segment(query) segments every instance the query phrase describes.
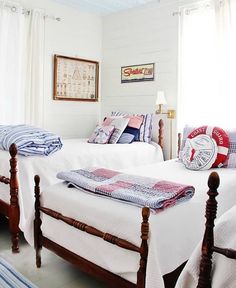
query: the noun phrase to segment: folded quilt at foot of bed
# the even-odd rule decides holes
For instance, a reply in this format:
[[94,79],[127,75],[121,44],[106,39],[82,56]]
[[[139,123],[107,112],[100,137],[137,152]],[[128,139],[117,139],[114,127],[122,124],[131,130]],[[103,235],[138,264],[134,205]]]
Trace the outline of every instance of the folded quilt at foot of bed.
[[23,125],[0,125],[0,149],[5,150],[9,150],[11,144],[15,143],[17,147],[18,154],[25,155],[23,156],[42,155],[47,156],[61,149],[62,143],[60,137],[52,133],[39,128],[34,127],[29,125],[21,124]]
[[162,210],[167,207],[171,206],[191,198],[194,194],[195,190],[193,186],[187,185],[151,178],[122,173],[112,170],[94,167],[89,167],[89,168],[57,173],[57,178],[67,181],[71,185],[81,190],[113,198],[114,199],[138,206],[145,206],[150,207],[152,211],[157,212]]

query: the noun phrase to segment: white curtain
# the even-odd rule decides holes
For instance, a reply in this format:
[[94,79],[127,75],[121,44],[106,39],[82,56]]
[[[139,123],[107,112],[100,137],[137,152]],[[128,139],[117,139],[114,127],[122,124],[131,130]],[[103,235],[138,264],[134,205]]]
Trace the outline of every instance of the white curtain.
[[179,57],[180,77],[179,81],[180,85],[178,107],[178,128],[180,132],[185,124],[194,125],[211,125],[225,127],[236,127],[236,122],[234,119],[235,112],[236,80],[236,0],[212,0],[210,1],[205,1],[183,8],[181,12],[180,27],[180,53]]
[[9,3],[0,1],[0,124],[8,124],[10,123],[14,124],[24,122],[24,107],[23,90],[21,78],[22,72],[23,38],[24,22],[24,17],[22,13],[22,8],[16,4],[14,6],[18,13],[8,7]]
[[44,49],[44,11],[37,9],[31,11],[28,20],[27,27],[26,42],[25,57],[27,65],[26,67],[25,90],[25,123],[31,124],[42,127],[43,125],[43,87]]
[[43,127],[43,65],[44,59],[43,55],[44,51],[44,15],[43,11],[35,9],[27,13],[20,5],[14,2],[4,1],[0,1],[0,124],[14,124],[25,123]]

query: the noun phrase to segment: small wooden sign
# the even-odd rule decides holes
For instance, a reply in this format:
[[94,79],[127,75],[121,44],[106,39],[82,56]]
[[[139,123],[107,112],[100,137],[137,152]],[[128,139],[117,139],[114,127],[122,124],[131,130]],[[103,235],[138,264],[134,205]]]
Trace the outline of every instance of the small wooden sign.
[[128,66],[121,67],[121,83],[137,82],[144,81],[153,81],[154,79],[154,63],[147,63],[149,64],[145,64]]

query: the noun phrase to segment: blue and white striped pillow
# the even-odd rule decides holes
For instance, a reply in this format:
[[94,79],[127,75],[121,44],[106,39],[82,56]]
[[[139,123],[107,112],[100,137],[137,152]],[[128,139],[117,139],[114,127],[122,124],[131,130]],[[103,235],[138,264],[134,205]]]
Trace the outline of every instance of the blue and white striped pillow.
[[150,143],[151,141],[152,132],[153,120],[153,114],[133,114],[122,112],[114,112],[114,110],[111,114],[111,116],[143,116],[143,121],[141,125],[139,134],[138,139],[134,139],[138,141]]

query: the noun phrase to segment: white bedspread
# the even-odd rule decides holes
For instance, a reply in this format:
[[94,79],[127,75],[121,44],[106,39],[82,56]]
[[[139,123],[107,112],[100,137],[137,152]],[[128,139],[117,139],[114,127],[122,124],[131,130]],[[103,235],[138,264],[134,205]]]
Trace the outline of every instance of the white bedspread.
[[[170,272],[189,258],[194,248],[202,236],[204,228],[204,213],[208,190],[207,181],[211,170],[205,171],[189,171],[180,163],[174,160],[126,170],[130,173],[164,179],[195,186],[196,190],[194,197],[190,200],[168,209],[156,215],[150,214],[150,227],[149,252],[147,268],[146,288],[160,288],[165,287],[161,276]],[[58,211],[65,215],[86,223],[104,231],[126,239],[137,245],[140,245],[140,235],[141,209],[130,205],[94,196],[80,191],[74,188],[67,188],[63,182],[47,188],[42,195],[42,201],[45,206]],[[102,240],[75,229],[49,217],[44,214],[42,229],[45,236],[85,258],[131,281],[136,283],[136,273],[138,269],[139,255],[135,253],[115,247],[111,244],[106,243]],[[235,180],[236,170],[220,168],[215,170],[219,173],[221,181],[218,198],[219,204],[218,216],[236,204],[236,184]],[[26,235],[29,240],[32,231],[28,230]]]
[[[227,258],[217,253],[213,253],[212,262],[213,262],[212,269],[212,287],[217,288],[236,288],[236,260]],[[236,235],[235,231],[236,223],[236,204],[235,206],[222,215],[216,222],[216,225],[214,231],[214,245],[221,248],[228,248],[236,250]],[[199,267],[201,255],[201,247],[202,239],[191,256],[189,260],[181,274],[176,285],[176,288],[195,288],[198,283]]]
[[[56,183],[60,180],[56,179],[56,174],[61,171],[81,168],[87,166],[99,166],[111,169],[120,169],[132,167],[158,162],[163,160],[163,155],[161,147],[155,143],[150,144],[142,142],[134,142],[131,144],[110,144],[104,145],[87,143],[87,139],[64,139],[62,149],[54,154],[47,156],[38,156],[26,157],[18,155],[19,186],[20,224],[20,229],[24,232],[32,216],[33,210],[33,204],[34,199],[33,192],[34,183],[33,179],[35,174],[41,175],[42,181],[42,188],[43,188]],[[0,150],[0,175],[9,176],[9,161],[10,157],[9,152]],[[9,204],[9,186],[1,183],[0,192],[0,199],[1,199]]]

